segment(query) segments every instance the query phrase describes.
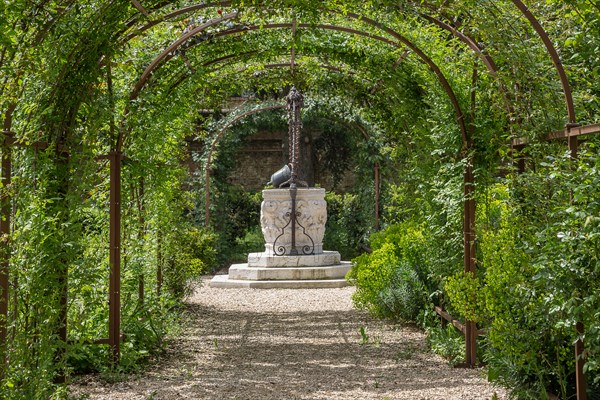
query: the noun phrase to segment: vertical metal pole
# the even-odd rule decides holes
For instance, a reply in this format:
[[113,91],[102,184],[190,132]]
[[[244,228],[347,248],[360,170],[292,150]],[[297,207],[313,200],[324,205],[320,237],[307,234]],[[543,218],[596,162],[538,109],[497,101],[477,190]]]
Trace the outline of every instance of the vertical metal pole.
[[380,190],[380,165],[377,161],[374,166],[375,184],[375,230],[378,231],[380,227],[380,223],[379,221],[380,217],[379,212]]
[[121,153],[117,151],[109,152],[110,168],[110,233],[109,237],[110,243],[110,251],[109,260],[111,268],[109,286],[109,344],[111,357],[112,361],[115,365],[119,363],[120,357],[120,265],[121,229],[121,211],[120,207],[121,195],[121,163],[122,157]]
[[9,274],[10,252],[10,243],[9,239],[11,219],[11,198],[7,189],[11,182],[12,162],[11,158],[10,137],[8,132],[5,132],[5,139],[2,148],[1,177],[3,190],[0,202],[0,293],[0,380],[4,377],[7,366],[6,361],[8,343],[7,345],[8,306],[9,296]]
[[[146,232],[145,225],[145,218],[144,195],[144,185],[145,181],[142,175],[139,182],[138,203],[139,220],[138,243],[141,243]],[[138,288],[138,296],[140,304],[144,304],[145,290],[145,277],[143,273],[140,273],[139,277]]]
[[[578,320],[575,327],[578,338],[575,344],[576,370],[576,390],[577,400],[587,400],[587,381],[584,372],[585,357],[584,356],[584,344],[581,338],[584,333],[584,323]],[[577,136],[572,136],[568,135],[568,144],[571,158],[575,161],[578,156],[578,140]],[[571,128],[577,126],[577,124],[567,124],[567,131],[570,131]]]
[[210,169],[209,171],[211,159],[210,154],[206,164],[205,181],[205,217],[204,226],[208,228],[210,221]]
[[[474,276],[476,272],[475,255],[475,214],[476,204],[474,196],[475,182],[473,167],[473,157],[469,153],[473,147],[472,139],[475,133],[476,105],[476,90],[478,77],[477,62],[476,60],[473,66],[471,93],[470,99],[471,107],[471,122],[469,126],[469,136],[466,140],[466,152],[467,163],[464,174],[464,269],[465,273],[470,273]],[[476,364],[476,346],[477,328],[475,322],[466,320],[465,325],[466,362],[469,367],[474,367]],[[471,299],[474,303],[477,299]]]
[[[474,224],[476,206],[474,196],[474,180],[473,167],[469,159],[464,176],[464,193],[465,197],[464,204],[464,269],[465,273],[476,273],[475,257]],[[476,362],[476,324],[472,321],[466,321],[465,326],[466,356],[466,363],[471,367],[475,366]]]
[[160,298],[162,289],[163,278],[162,267],[163,262],[162,251],[162,236],[160,228],[157,233],[157,270],[156,274],[157,282],[156,293],[157,291],[157,297]]
[[521,174],[525,172],[526,168],[526,159],[524,155],[520,155],[522,156],[518,159],[518,173]]
[[292,201],[291,208],[291,216],[290,214],[291,222],[291,239],[292,243],[291,244],[290,255],[298,255],[298,251],[296,247],[296,201],[297,191],[296,184],[292,183],[290,187],[291,203]]
[[[66,368],[66,360],[68,325],[68,260],[64,257],[66,256],[62,254],[57,264],[57,286],[59,298],[58,320],[59,324],[57,335],[61,342],[61,347],[56,350],[55,364],[62,365],[53,383],[60,384],[66,383],[67,379]],[[55,171],[58,182],[56,189],[56,194],[59,195],[63,202],[66,201],[68,190],[68,183],[69,159],[70,155],[64,148],[64,143],[61,139],[58,143],[55,164]]]
[[299,171],[298,170],[300,158],[300,139],[302,126],[300,112],[303,105],[303,95],[293,86],[287,97],[289,143],[289,155],[291,167],[291,177],[289,181],[291,201],[291,210],[290,214],[291,222],[291,244],[290,255],[298,255],[298,251],[296,247],[296,224],[297,212],[296,207],[297,185],[300,184],[306,187],[306,183],[300,181],[298,178]]
[[583,367],[585,363],[584,356],[584,347],[583,340],[581,340],[581,337],[584,333],[584,324],[581,322],[576,322],[576,332],[579,337],[576,342],[575,346],[576,366],[576,388],[577,400],[587,400],[587,381],[585,376]]
[[568,144],[570,152],[571,158],[576,159],[577,159],[578,155],[578,140],[577,136],[569,136],[568,139]]

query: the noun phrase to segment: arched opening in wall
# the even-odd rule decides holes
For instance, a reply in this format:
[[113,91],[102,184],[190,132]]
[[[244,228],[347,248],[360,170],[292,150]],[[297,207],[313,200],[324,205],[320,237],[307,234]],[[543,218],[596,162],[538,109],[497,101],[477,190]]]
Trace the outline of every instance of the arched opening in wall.
[[[197,198],[205,201],[199,208],[205,207],[204,225],[213,227],[222,233],[231,231],[230,240],[245,243],[244,236],[258,237],[255,251],[263,246],[258,224],[258,214],[261,190],[267,188],[267,182],[274,173],[290,163],[288,156],[288,120],[279,102],[254,102],[248,100],[245,104],[225,118],[215,120],[211,133],[204,142],[203,149],[194,155],[197,178],[194,192],[200,194]],[[381,160],[375,141],[360,122],[360,114],[348,108],[345,114],[329,115],[335,114],[338,101],[329,99],[307,98],[303,115],[303,130],[300,148],[302,171],[299,176],[311,186],[323,187],[332,193],[328,194],[332,210],[344,208],[333,204],[343,200],[344,196],[354,203],[355,219],[363,221],[352,228],[357,232],[354,236],[346,233],[344,243],[340,243],[340,233],[335,228],[340,222],[341,214],[332,213],[325,236],[325,241],[343,249],[342,253],[348,258],[357,255],[368,232],[377,227],[379,216],[378,166]],[[252,157],[244,159],[246,143],[258,137],[260,141],[260,151],[254,152]],[[242,251],[242,260],[249,251]],[[265,150],[265,142],[271,146]]]

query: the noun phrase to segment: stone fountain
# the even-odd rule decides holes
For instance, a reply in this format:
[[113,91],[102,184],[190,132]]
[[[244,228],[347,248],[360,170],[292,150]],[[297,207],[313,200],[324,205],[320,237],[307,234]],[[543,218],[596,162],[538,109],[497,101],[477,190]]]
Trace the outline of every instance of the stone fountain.
[[325,199],[325,189],[309,187],[299,176],[301,123],[300,112],[303,105],[303,96],[293,87],[287,97],[289,136],[289,164],[273,175],[270,183],[276,188],[263,190],[263,198],[260,221],[263,235],[265,239],[265,251],[260,253],[249,253],[247,263],[230,265],[229,275],[215,275],[209,286],[227,288],[245,287],[264,288],[313,288],[342,287],[348,285],[345,276],[350,268],[350,262],[342,261],[338,251],[323,251],[323,240],[327,218],[327,209]]

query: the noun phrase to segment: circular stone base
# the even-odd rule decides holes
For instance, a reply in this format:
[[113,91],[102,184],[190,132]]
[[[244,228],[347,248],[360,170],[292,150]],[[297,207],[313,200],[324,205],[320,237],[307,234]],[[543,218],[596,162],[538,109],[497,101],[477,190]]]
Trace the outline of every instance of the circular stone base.
[[266,252],[258,253],[250,253],[248,256],[248,267],[304,267],[326,266],[339,264],[341,259],[340,253],[336,251],[325,251],[320,254],[311,255],[283,256],[275,256]]

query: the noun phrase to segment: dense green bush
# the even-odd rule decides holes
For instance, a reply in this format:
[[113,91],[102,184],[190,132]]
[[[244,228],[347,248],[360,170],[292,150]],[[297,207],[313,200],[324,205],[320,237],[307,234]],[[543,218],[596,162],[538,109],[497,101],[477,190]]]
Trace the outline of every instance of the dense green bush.
[[[492,186],[484,196],[486,200],[478,217],[479,266],[477,276],[460,274],[451,277],[445,287],[453,310],[462,317],[476,321],[487,333],[483,357],[487,364],[490,378],[508,387],[516,398],[546,398],[550,392],[568,398],[574,394],[575,363],[573,344],[576,340],[575,323],[581,320],[585,325],[586,372],[592,386],[597,386],[600,380],[598,366],[599,323],[598,314],[599,304],[600,206],[600,170],[594,144],[589,144],[589,151],[582,151],[578,163],[571,160],[569,154],[538,157],[536,168],[509,178],[506,183]],[[553,148],[546,145],[544,154]]]
[[217,254],[216,250],[217,240],[217,236],[213,233],[207,230],[191,226],[183,226],[182,228],[169,231],[165,238],[164,269],[163,267],[164,281],[166,286],[173,296],[181,299],[192,292],[194,280],[199,278],[202,274],[213,271],[217,265]]
[[214,222],[212,224],[219,235],[230,247],[237,239],[243,238],[249,230],[253,229],[260,224],[260,206],[262,199],[262,195],[261,191],[255,192],[250,192],[239,186],[224,183],[216,190],[215,197],[213,215]]
[[367,209],[358,194],[344,193],[346,194],[337,194],[333,192],[327,192],[325,199],[327,203],[327,220],[324,239],[323,243],[324,249],[340,252],[343,259],[350,259],[361,253],[366,247],[368,236],[368,232],[372,229],[369,225],[370,219],[368,214],[372,211]]
[[423,254],[426,242],[423,236],[422,228],[410,223],[404,223],[391,226],[387,230],[371,235],[372,252],[363,254],[354,259],[352,267],[346,277],[357,289],[353,296],[354,303],[357,307],[367,309],[374,315],[408,321],[414,321],[427,302],[427,292],[425,284],[427,267]]

